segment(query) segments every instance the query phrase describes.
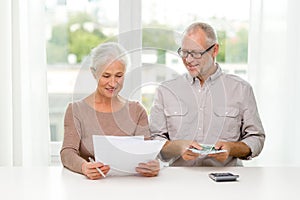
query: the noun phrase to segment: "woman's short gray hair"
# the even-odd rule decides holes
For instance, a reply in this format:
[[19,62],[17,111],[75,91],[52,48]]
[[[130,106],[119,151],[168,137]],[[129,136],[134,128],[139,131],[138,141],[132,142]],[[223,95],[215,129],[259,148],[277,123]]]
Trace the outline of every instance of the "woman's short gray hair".
[[129,58],[127,54],[126,55],[126,50],[119,43],[113,42],[106,42],[108,43],[103,43],[94,48],[91,52],[91,65],[90,67],[92,71],[97,72],[100,70],[104,67],[117,60],[124,64],[125,68],[129,63]]

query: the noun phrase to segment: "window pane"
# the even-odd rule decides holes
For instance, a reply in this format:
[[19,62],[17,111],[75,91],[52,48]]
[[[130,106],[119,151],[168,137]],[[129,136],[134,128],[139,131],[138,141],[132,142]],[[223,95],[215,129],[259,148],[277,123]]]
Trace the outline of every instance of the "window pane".
[[[46,10],[47,20],[46,25],[47,39],[46,37],[47,49],[48,81],[49,101],[51,141],[62,141],[64,129],[63,124],[64,115],[66,107],[73,99],[80,99],[88,94],[95,84],[87,66],[83,67],[83,62],[92,48],[118,34],[118,0],[77,0],[76,2],[68,0],[46,0]],[[93,81],[84,85],[80,85],[82,79]]]
[[[196,21],[200,21],[207,22],[213,26],[217,32],[220,45],[219,56],[218,54],[217,61],[225,72],[235,74],[245,79],[247,78],[248,33],[249,22],[250,0],[243,1],[235,0],[230,0],[226,1],[220,0],[213,0],[209,1],[199,0],[188,0],[184,1],[168,0],[161,1],[159,0],[148,0],[142,2],[143,46],[142,61],[144,69],[142,76],[143,84],[148,86],[141,89],[143,102],[149,111],[155,89],[158,84],[146,84],[150,81],[156,81],[156,83],[176,76],[186,72],[185,68],[176,52],[180,44],[181,34],[188,25]],[[159,65],[160,70],[156,70]]]

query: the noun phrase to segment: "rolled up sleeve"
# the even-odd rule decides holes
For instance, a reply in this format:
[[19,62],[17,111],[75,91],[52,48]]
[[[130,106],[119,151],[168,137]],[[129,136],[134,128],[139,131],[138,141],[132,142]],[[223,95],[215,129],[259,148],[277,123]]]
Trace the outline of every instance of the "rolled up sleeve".
[[251,155],[246,159],[249,159],[258,156],[261,152],[263,148],[265,139],[265,133],[263,127],[258,111],[257,106],[252,88],[250,85],[246,90],[244,102],[243,124],[242,125],[242,137],[241,141],[245,143],[251,150]]

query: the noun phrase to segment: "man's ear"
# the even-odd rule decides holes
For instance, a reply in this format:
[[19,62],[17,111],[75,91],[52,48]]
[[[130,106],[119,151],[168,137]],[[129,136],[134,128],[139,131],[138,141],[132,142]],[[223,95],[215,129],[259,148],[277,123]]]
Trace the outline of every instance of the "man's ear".
[[219,52],[219,44],[216,44],[214,48],[213,47],[214,51],[213,53],[214,55],[216,58]]

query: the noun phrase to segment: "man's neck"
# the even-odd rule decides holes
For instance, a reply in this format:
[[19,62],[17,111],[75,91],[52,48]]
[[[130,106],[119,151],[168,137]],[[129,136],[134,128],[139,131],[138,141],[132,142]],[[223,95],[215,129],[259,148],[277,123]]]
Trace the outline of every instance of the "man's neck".
[[213,74],[217,71],[217,65],[215,62],[213,65],[206,74],[202,75],[199,74],[197,77],[199,80],[201,86],[203,86],[206,80]]

